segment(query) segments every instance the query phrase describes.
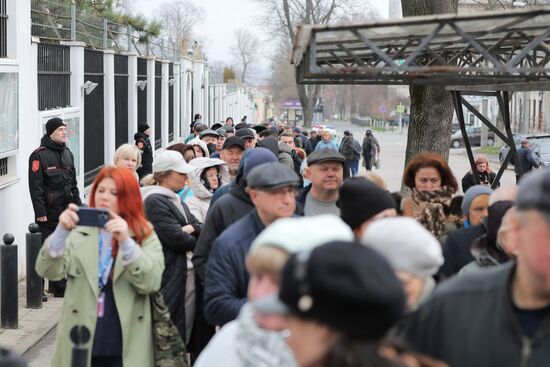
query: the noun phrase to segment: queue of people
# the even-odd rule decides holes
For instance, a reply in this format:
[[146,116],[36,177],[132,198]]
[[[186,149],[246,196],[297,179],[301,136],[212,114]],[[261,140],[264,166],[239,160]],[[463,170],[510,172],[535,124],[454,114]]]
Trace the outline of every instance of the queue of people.
[[[365,177],[355,177],[350,167],[356,156],[348,154],[357,147],[350,132],[339,148],[324,131],[320,140],[283,126],[249,126],[244,118],[233,130],[232,119],[211,130],[197,117],[187,143],[174,144],[153,157],[150,168],[143,169],[147,130],[144,125],[135,145],[125,144],[118,148],[111,166],[102,168],[92,186],[88,210],[80,203],[70,152],[63,143],[63,120],[52,120],[43,139],[43,145],[29,159],[29,177],[35,177],[31,190],[37,221],[46,215],[51,233],[44,242],[35,266],[38,274],[54,282],[66,281],[63,315],[58,328],[54,366],[70,366],[69,330],[76,324],[85,325],[92,333],[88,366],[159,366],[159,358],[170,359],[178,366],[297,366],[301,367],[366,366],[543,366],[550,357],[550,251],[550,206],[549,201],[550,173],[543,170],[528,174],[518,186],[472,185],[460,196],[457,179],[443,157],[429,151],[411,158],[404,171],[402,183],[412,191],[409,198],[388,191],[382,177],[371,172]],[[171,337],[160,358],[153,305],[161,298],[168,309],[162,332]],[[64,165],[43,184],[38,181],[50,146]],[[380,148],[370,131],[362,150],[372,164]],[[478,157],[478,178],[491,177],[488,160]],[[183,361],[174,357],[184,349],[188,355]],[[54,196],[56,208],[49,208],[48,199]]]

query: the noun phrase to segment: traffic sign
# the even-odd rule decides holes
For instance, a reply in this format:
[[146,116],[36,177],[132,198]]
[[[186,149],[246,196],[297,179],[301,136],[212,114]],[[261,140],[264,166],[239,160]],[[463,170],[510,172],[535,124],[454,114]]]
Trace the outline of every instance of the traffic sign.
[[397,107],[397,113],[400,113],[401,114],[405,112],[405,106],[403,104],[399,104]]
[[387,111],[387,109],[385,105],[381,105],[379,109],[380,112],[382,113],[386,113]]

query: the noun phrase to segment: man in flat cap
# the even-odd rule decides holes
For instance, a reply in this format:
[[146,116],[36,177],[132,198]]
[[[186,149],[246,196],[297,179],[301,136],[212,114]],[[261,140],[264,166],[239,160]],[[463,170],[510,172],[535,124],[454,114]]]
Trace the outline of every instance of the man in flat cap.
[[241,308],[246,301],[249,276],[245,267],[245,258],[253,241],[264,229],[279,218],[290,217],[294,214],[296,206],[295,197],[295,191],[299,184],[299,176],[276,161],[259,165],[253,168],[247,176],[247,191],[255,207],[253,211],[228,227],[215,241],[208,259],[205,280],[204,314],[208,322],[212,325],[223,325],[236,318]]
[[[29,189],[35,215],[35,219],[42,234],[43,241],[54,231],[58,223],[58,216],[64,211],[70,202],[78,205],[82,205],[77,185],[73,154],[66,145],[67,139],[66,125],[62,119],[55,117],[48,120],[46,124],[46,133],[41,139],[41,145],[29,156]],[[49,290],[57,297],[63,297],[65,288],[65,281],[49,281]]]
[[343,182],[344,178],[344,173],[348,169],[345,157],[337,151],[330,149],[321,149],[313,152],[307,159],[307,167],[304,171],[304,178],[312,183],[302,189],[297,196],[297,201],[302,207],[305,216],[310,216],[324,214],[332,214],[340,217],[340,210],[336,205],[339,195],[339,189]]

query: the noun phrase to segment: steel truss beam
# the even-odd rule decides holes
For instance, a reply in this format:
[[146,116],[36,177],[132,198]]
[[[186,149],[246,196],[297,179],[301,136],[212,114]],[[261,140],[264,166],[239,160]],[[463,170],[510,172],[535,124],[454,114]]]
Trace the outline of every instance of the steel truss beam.
[[390,84],[455,85],[517,84],[539,82],[550,82],[550,9],[476,14],[472,15],[420,17],[406,18],[400,21],[380,22],[360,25],[328,26],[307,26],[301,28],[293,51],[293,62],[297,68],[297,81],[301,84]]

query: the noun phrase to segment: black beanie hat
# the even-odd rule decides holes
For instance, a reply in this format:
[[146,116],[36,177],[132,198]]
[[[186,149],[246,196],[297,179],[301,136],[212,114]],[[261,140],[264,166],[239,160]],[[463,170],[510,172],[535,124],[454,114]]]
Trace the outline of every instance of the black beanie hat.
[[66,126],[62,119],[57,117],[56,117],[49,119],[46,124],[46,134],[49,136],[58,128],[61,126]]
[[143,133],[148,129],[151,127],[146,123],[142,123],[138,125],[138,131],[142,133]]
[[363,223],[382,211],[388,209],[396,209],[396,203],[391,194],[370,181],[363,177],[354,177],[345,181],[339,190],[339,198],[337,204],[341,211],[341,219],[353,229],[360,227]]

